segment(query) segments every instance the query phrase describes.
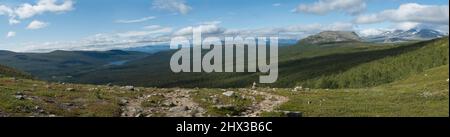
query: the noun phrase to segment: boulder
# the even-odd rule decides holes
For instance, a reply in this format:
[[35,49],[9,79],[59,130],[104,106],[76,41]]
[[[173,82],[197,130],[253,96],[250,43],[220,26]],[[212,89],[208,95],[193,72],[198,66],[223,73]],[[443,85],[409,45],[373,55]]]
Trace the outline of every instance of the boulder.
[[225,91],[227,92],[221,93],[225,96],[230,97],[235,95],[235,92],[233,91]]

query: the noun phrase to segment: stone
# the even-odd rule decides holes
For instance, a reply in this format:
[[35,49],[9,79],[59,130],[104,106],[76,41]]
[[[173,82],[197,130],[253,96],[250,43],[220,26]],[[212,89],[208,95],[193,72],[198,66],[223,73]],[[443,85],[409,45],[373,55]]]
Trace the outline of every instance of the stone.
[[14,94],[16,95],[24,95],[23,92],[19,91]]
[[293,89],[294,92],[303,91],[303,87],[302,86],[298,86]]
[[234,91],[227,91],[221,94],[225,95],[224,96],[230,97],[235,95]]
[[285,112],[285,115],[288,117],[302,117],[302,113],[300,112],[293,112],[287,111],[289,112]]
[[169,111],[174,112],[181,112],[189,110],[190,109],[186,106],[176,106],[178,107],[173,107],[169,109]]
[[127,104],[128,102],[129,104],[128,100],[124,99],[120,99],[120,104],[119,105],[123,106]]
[[211,100],[213,104],[215,104],[219,103],[219,99],[217,98],[212,98]]
[[215,105],[214,108],[220,109],[233,110],[235,109],[235,106],[231,105]]
[[65,91],[75,91],[75,89],[73,88],[66,88]]
[[19,100],[24,100],[25,99],[24,95],[15,95],[15,98]]
[[256,82],[253,82],[252,89],[256,89]]
[[126,90],[133,91],[135,90],[134,86],[123,86],[125,87],[121,87]]

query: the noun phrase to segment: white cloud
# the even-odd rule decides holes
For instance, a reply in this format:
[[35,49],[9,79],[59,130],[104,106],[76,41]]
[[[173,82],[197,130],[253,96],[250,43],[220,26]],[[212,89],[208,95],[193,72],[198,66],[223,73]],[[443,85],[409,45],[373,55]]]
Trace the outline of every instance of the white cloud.
[[27,29],[33,30],[38,29],[44,28],[48,26],[49,24],[45,22],[42,22],[37,20],[33,20],[27,27]]
[[156,34],[163,34],[172,32],[172,28],[157,28],[159,29],[152,30],[136,31],[130,31],[122,33],[121,33],[116,34],[120,37],[139,37],[151,35]]
[[16,32],[12,31],[9,31],[6,36],[6,38],[11,38],[16,36]]
[[165,10],[177,13],[186,14],[192,10],[192,7],[188,6],[184,0],[154,0],[152,4],[154,9]]
[[363,37],[372,36],[379,35],[389,30],[381,29],[368,28],[370,29],[365,29],[358,31],[358,34]]
[[153,30],[156,29],[161,28],[161,26],[159,25],[148,25],[150,26],[145,26],[142,28],[147,29]]
[[411,22],[403,22],[395,24],[394,28],[395,27],[397,29],[403,30],[407,30],[418,27],[420,24],[421,23]]
[[348,14],[355,15],[360,13],[366,9],[366,4],[364,0],[318,0],[318,1],[312,4],[300,4],[297,8],[292,11],[299,13],[300,13],[323,14],[327,14],[327,13],[336,11],[343,12]]
[[0,5],[0,15],[8,15],[9,16],[13,14],[13,10],[9,7],[4,5]]
[[276,3],[272,4],[272,6],[277,7],[281,6],[281,3]]
[[173,36],[174,35],[178,36],[191,35],[192,35],[194,27],[195,28],[202,28],[202,33],[208,35],[221,34],[225,32],[226,30],[226,29],[219,26],[220,22],[213,21],[215,22],[205,22],[200,25],[196,26],[191,26],[179,29],[178,31],[174,32]]
[[444,24],[449,24],[449,5],[422,5],[415,3],[406,3],[408,4],[403,4],[397,9],[384,10],[384,11],[374,14],[362,15],[356,18],[354,22],[360,24],[367,24],[383,22],[387,21],[392,22],[412,22],[421,23]]
[[171,39],[170,35],[173,29],[169,27],[164,27],[157,25],[153,25],[151,26],[146,26],[141,30],[129,31],[114,33],[101,33],[78,40],[74,41],[64,41],[42,42],[37,43],[33,42],[23,43],[19,44],[18,48],[14,49],[9,49],[18,52],[47,52],[57,50],[72,50],[101,51],[115,49],[121,49],[133,47],[144,46],[159,44],[167,43]]
[[74,2],[71,0],[66,0],[63,2],[62,3],[57,1],[58,0],[39,0],[37,4],[35,5],[31,5],[33,4],[26,3],[15,9],[15,13],[20,19],[24,19],[32,17],[36,15],[45,13],[46,12],[64,12],[72,10]]
[[74,9],[73,4],[74,6],[74,4],[73,0],[63,0],[65,1],[57,0],[40,0],[35,4],[25,3],[20,5],[20,6],[15,7],[11,7],[4,5],[0,5],[0,15],[5,15],[9,17],[9,24],[12,25],[20,23],[20,20],[25,19],[27,19],[37,15],[47,13],[47,12],[54,13],[60,13],[70,11]]
[[144,17],[139,19],[125,20],[117,20],[116,23],[136,23],[143,22],[154,19],[157,17],[151,16],[147,17]]
[[230,29],[225,31],[223,35],[229,35],[234,36],[238,35],[243,37],[247,37],[252,36],[250,37],[265,36],[271,36],[276,35],[283,39],[298,39],[303,38],[310,35],[318,33],[318,32],[330,30],[335,31],[354,31],[354,27],[355,27],[352,23],[340,22],[334,22],[336,23],[326,24],[320,24],[316,23],[310,24],[301,24],[282,27],[263,28],[255,29]]
[[10,25],[18,24],[21,22],[19,20],[12,18],[11,19],[10,17],[9,22]]

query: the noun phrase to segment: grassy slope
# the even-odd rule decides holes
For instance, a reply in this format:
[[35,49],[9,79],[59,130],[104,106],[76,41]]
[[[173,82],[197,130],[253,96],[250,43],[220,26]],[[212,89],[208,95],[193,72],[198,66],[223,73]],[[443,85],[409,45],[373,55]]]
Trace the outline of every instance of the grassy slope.
[[36,77],[40,79],[55,81],[65,80],[67,76],[74,74],[106,67],[107,64],[114,61],[128,60],[140,58],[147,56],[147,54],[138,52],[131,52],[114,50],[110,51],[55,51],[48,53],[18,53],[0,50],[0,64],[6,65],[11,67],[31,74]]
[[12,68],[6,66],[0,65],[0,77],[13,77],[28,78],[33,78],[30,75],[16,70]]
[[[169,67],[170,58],[173,52],[162,52],[150,57],[132,62],[127,65],[84,73],[75,76],[74,82],[102,84],[109,83],[124,85],[129,85],[165,87],[217,87],[221,88],[240,87],[250,87],[254,81],[258,81],[259,77],[259,73],[214,73],[210,74],[204,73],[184,73],[176,74],[170,71],[170,65]],[[363,63],[397,53],[387,54],[380,54],[385,50],[398,47],[399,45],[386,44],[352,43],[337,43],[333,44],[301,46],[292,46],[280,48],[279,54],[280,66],[280,74],[278,82],[268,86],[277,87],[293,87],[297,83],[292,81],[311,79],[320,76],[326,73],[338,73],[351,67],[356,64]],[[366,55],[366,52],[371,53],[376,55],[355,60],[350,60],[357,56]],[[342,62],[345,66],[335,66],[323,67],[329,64],[336,64]],[[316,73],[307,73],[309,72],[318,72]]]
[[353,88],[370,87],[392,82],[398,80],[403,79],[413,74],[416,74],[431,68],[443,65],[448,64],[449,60],[449,51],[448,36],[447,38],[439,39],[425,42],[421,42],[407,46],[413,48],[417,48],[414,50],[405,51],[408,49],[391,50],[387,52],[404,52],[401,54],[388,56],[383,58],[358,65],[356,65],[349,69],[337,74],[326,75],[306,81],[307,82],[301,81],[300,83],[307,87],[320,88]]
[[[436,116],[449,117],[449,89],[448,87],[449,65],[439,67],[430,69],[422,73],[411,76],[406,79],[392,83],[372,88],[358,89],[340,89],[332,90],[320,89],[309,92],[303,92],[295,93],[284,90],[277,92],[282,95],[289,96],[290,101],[279,108],[281,110],[286,110],[303,112],[304,116],[308,116],[312,117],[319,116],[382,116]],[[267,116],[278,115],[275,113],[266,113]]]
[[[420,116],[449,116],[449,92],[447,79],[449,74],[448,65],[434,68],[400,81],[371,88],[357,89],[338,89],[334,90],[320,89],[315,89],[305,92],[292,92],[292,88],[275,89],[261,88],[256,90],[282,95],[289,97],[290,101],[280,106],[278,110],[286,111],[296,111],[303,112],[304,116]],[[179,89],[142,88],[137,92],[131,92],[115,86],[113,87],[92,85],[62,84],[23,79],[13,79],[5,77],[0,78],[0,116],[41,116],[42,113],[37,112],[36,106],[44,110],[45,116],[52,114],[59,116],[120,116],[120,99],[125,99],[130,100],[146,94],[172,92]],[[219,96],[219,102],[226,104],[230,103],[239,107],[235,109],[244,109],[252,103],[238,98],[223,98],[221,93],[228,90],[239,91],[238,89],[189,89],[194,91],[192,94],[193,99],[199,103],[209,111],[208,114],[215,116],[224,116],[227,114],[232,114],[239,110],[235,110],[231,111],[214,109],[210,101],[202,99],[207,99],[211,96]],[[14,98],[17,92],[23,93],[26,99],[20,100]],[[277,116],[277,113],[267,113],[262,116]],[[67,88],[72,88],[76,91],[66,91]],[[257,101],[262,99],[256,97]],[[239,92],[236,94],[244,94]]]

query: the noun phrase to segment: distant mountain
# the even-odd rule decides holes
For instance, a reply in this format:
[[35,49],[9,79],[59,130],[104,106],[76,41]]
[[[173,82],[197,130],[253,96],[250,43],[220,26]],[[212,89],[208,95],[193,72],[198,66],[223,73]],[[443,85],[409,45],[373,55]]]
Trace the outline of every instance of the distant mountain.
[[151,54],[158,53],[158,52],[170,50],[170,46],[168,45],[149,45],[147,46],[135,47],[123,49],[123,50],[128,51],[133,51],[149,53]]
[[47,53],[19,53],[8,51],[0,51],[0,64],[9,66],[28,73],[41,79],[55,81],[65,80],[66,78],[70,78],[72,74],[87,71],[91,71],[97,69],[125,64],[126,62],[142,58],[148,56],[148,53],[129,51],[114,50],[108,51],[65,51],[59,50]]
[[347,31],[323,31],[325,32],[321,32],[318,34],[310,36],[301,40],[300,39],[300,44],[322,44],[326,43],[343,42],[347,42],[362,41],[362,40],[355,32]]
[[448,35],[438,31],[430,29],[423,29],[413,28],[415,29],[406,30],[402,30],[386,31],[378,35],[367,36],[363,38],[364,40],[368,42],[389,43],[401,42],[410,41],[416,41],[429,40],[442,37]]

